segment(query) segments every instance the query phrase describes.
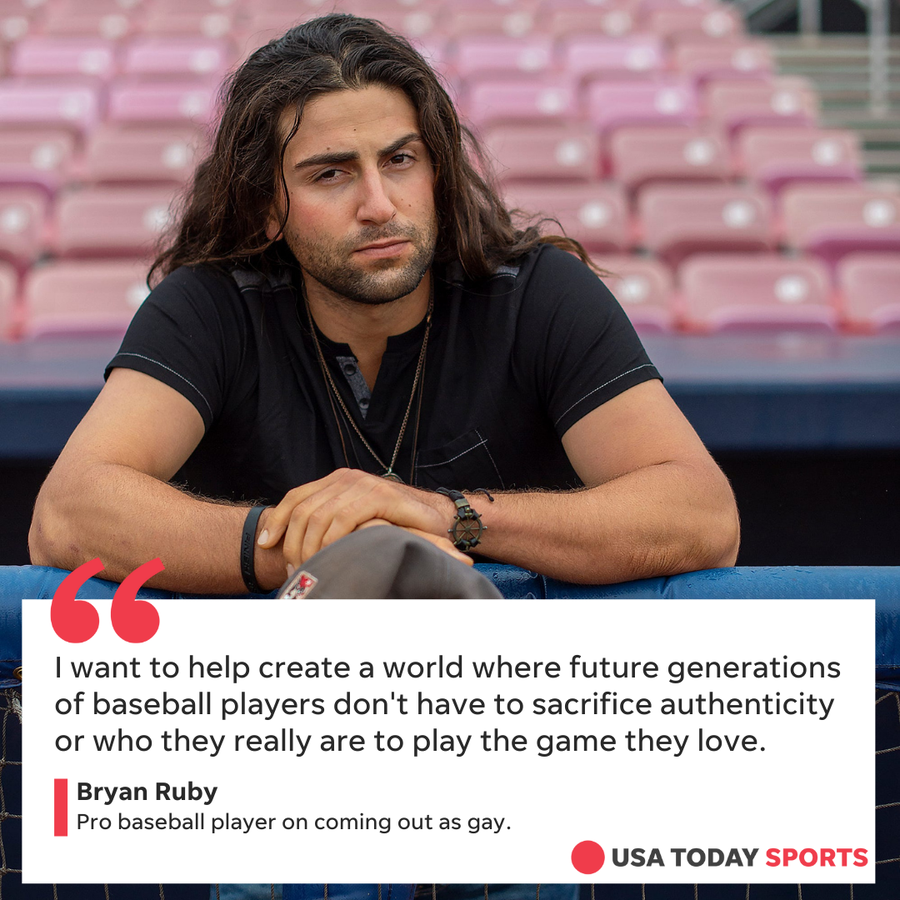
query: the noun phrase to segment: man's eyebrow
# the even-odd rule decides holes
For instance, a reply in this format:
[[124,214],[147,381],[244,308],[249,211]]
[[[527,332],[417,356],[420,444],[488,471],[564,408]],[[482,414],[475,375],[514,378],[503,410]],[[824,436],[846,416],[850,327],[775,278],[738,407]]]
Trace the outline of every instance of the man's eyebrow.
[[[293,167],[297,170],[310,167],[343,163],[358,160],[359,156],[357,151],[336,152],[326,152],[308,157],[298,162]],[[389,156],[407,144],[423,140],[418,133],[413,132],[399,138],[390,145],[379,152],[380,157]]]

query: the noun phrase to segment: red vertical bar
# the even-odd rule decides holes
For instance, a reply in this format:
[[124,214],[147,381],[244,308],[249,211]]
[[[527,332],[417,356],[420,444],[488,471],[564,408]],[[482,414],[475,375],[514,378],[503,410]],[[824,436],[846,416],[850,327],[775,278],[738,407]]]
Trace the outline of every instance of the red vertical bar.
[[67,779],[54,779],[54,836],[68,836],[68,816]]

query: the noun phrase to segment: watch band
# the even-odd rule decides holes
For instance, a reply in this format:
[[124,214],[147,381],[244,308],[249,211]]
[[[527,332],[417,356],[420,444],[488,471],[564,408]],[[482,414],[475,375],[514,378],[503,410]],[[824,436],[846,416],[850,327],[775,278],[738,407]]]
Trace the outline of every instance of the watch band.
[[250,509],[245,519],[241,540],[240,553],[240,564],[242,577],[247,590],[253,594],[266,593],[258,583],[255,574],[254,556],[256,532],[259,519],[263,511],[269,507],[265,505],[257,505]]
[[448,497],[455,504],[457,512],[453,522],[448,532],[455,547],[464,552],[471,550],[479,544],[483,533],[488,529],[481,520],[480,514],[476,512],[462,493],[455,490],[444,488],[438,488],[435,492]]

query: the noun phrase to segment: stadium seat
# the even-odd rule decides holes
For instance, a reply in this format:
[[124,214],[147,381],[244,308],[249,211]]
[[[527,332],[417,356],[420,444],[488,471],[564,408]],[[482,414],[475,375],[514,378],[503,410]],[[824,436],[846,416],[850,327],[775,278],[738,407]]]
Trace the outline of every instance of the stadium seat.
[[587,81],[597,78],[653,76],[663,71],[666,65],[666,56],[662,42],[658,37],[651,35],[634,35],[629,37],[615,38],[599,35],[570,36],[561,46],[562,69],[575,79]]
[[39,23],[42,16],[41,4],[36,5],[27,0],[0,0],[0,45],[17,41],[34,31],[34,26]]
[[7,80],[0,83],[0,128],[6,129],[10,126],[24,126],[32,128],[42,126],[66,129],[80,135],[90,131],[100,119],[100,100],[97,88],[86,85],[61,82]]
[[720,5],[718,0],[639,0],[638,5],[638,10],[641,15],[646,15],[659,10],[685,9],[714,9]]
[[729,150],[722,137],[704,128],[646,127],[618,128],[609,139],[608,152],[612,176],[630,190],[636,190],[654,181],[726,181],[732,176],[732,168]]
[[593,256],[592,261],[601,269],[611,274],[600,276],[627,313],[632,323],[639,332],[670,332],[675,326],[675,317],[672,302],[673,282],[671,272],[660,261],[634,255],[607,254]]
[[49,130],[45,129],[29,130],[11,129],[0,133],[0,185],[10,185],[15,184],[39,186],[51,197],[71,175],[75,153],[75,139],[71,133],[63,130]]
[[198,131],[189,127],[150,128],[105,126],[98,129],[90,138],[85,149],[84,176],[87,181],[95,183],[162,183],[183,184],[190,177],[196,161],[195,156],[202,142],[202,136]]
[[98,37],[60,36],[31,36],[18,41],[11,50],[8,67],[10,74],[16,76],[90,76],[102,79],[110,79],[116,72],[116,50],[114,42]]
[[549,38],[541,36],[522,38],[511,38],[506,36],[468,35],[458,39],[455,57],[455,72],[460,78],[469,79],[484,73],[503,73],[513,76],[520,74],[530,75],[548,72],[554,63],[554,52],[553,43]]
[[784,236],[787,247],[816,255],[833,265],[845,254],[856,251],[900,252],[900,188],[894,183],[874,183],[862,184],[840,183],[831,185],[797,185],[786,188],[781,196]]
[[724,5],[720,5],[713,8],[699,8],[684,7],[676,9],[660,9],[650,12],[641,18],[642,29],[668,39],[697,39],[720,40],[732,38],[744,32],[744,22],[740,13]]
[[17,275],[15,269],[8,263],[0,262],[0,342],[11,339],[14,333],[16,318]]
[[517,4],[512,7],[505,7],[488,2],[473,6],[459,7],[455,5],[447,10],[443,23],[443,29],[448,37],[460,38],[465,35],[502,35],[512,38],[520,38],[539,33],[537,29],[538,22],[536,4]]
[[525,179],[532,180],[552,180],[556,179],[589,181],[598,177],[600,168],[599,141],[592,128],[582,125],[508,125],[491,128],[485,136],[484,145],[497,164],[499,178],[506,180]]
[[498,77],[480,80],[468,88],[463,104],[463,110],[475,125],[482,126],[499,122],[557,122],[577,117],[578,107],[576,91],[568,80],[561,78],[536,78],[506,79]]
[[96,37],[116,42],[141,30],[141,3],[121,3],[116,0],[56,0],[56,2],[47,3],[41,25],[42,33],[49,35],[76,35]]
[[543,26],[550,35],[559,38],[592,35],[604,36],[612,38],[623,38],[636,30],[636,0],[608,0],[601,4],[593,3],[589,0],[561,2],[551,1],[543,16]]
[[122,71],[124,75],[157,77],[162,76],[207,76],[219,81],[235,60],[234,51],[227,41],[198,37],[160,36],[144,36],[131,39],[123,49],[122,58]]
[[24,270],[40,257],[45,249],[45,228],[49,203],[46,193],[40,188],[24,187],[9,187],[0,189],[0,258],[9,261],[20,270]]
[[854,132],[843,130],[823,130],[800,127],[753,127],[742,130],[737,143],[737,150],[742,172],[746,177],[762,185],[774,193],[779,193],[785,186],[798,181],[862,181],[863,167],[858,137]]
[[120,81],[112,84],[109,89],[108,110],[108,121],[116,123],[144,123],[192,124],[201,126],[210,121],[214,114],[216,99],[216,86],[206,81],[161,81],[152,82],[136,81],[132,82]]
[[[582,243],[589,251],[624,251],[631,245],[627,202],[621,187],[612,183],[537,185],[516,183],[505,186],[504,197],[509,207],[519,209],[526,213],[556,218],[566,234]],[[546,229],[551,233],[556,229],[550,224]]]
[[586,94],[587,118],[601,134],[605,135],[619,127],[631,125],[692,125],[697,121],[699,114],[697,97],[691,83],[684,81],[668,79],[659,81],[610,81],[594,82],[588,86]]
[[74,191],[60,197],[57,208],[55,249],[62,257],[145,257],[150,254],[157,239],[170,222],[169,206],[174,192],[168,187],[125,188],[101,186]]
[[775,245],[771,219],[771,200],[760,190],[738,185],[699,185],[649,185],[638,194],[638,206],[644,245],[676,269],[689,255],[702,252],[736,252],[773,250]]
[[25,281],[22,336],[27,339],[80,335],[123,334],[135,311],[149,292],[146,283],[147,265],[145,261],[127,260],[123,261],[58,261],[32,270]]
[[837,281],[842,295],[844,318],[848,327],[860,331],[900,331],[900,253],[852,253],[844,257],[837,266]]
[[822,263],[814,259],[791,259],[772,254],[699,254],[686,261],[679,270],[683,323],[689,330],[714,332],[735,329],[837,330],[839,313],[832,300],[829,273]]
[[226,6],[217,9],[206,4],[202,5],[190,4],[183,6],[168,6],[160,5],[159,0],[154,0],[146,9],[142,22],[141,32],[148,35],[187,35],[213,39],[220,39],[230,35],[236,24],[236,18],[232,7]]
[[[439,11],[429,8],[394,6],[381,4],[376,8],[366,10],[367,17],[378,20],[388,28],[404,35],[410,39],[430,39],[436,37],[446,37],[449,33],[445,25],[440,22]],[[322,15],[326,10],[310,10],[309,16]],[[303,12],[298,20],[306,18],[308,13]],[[281,27],[282,32],[286,29]]]
[[752,125],[815,125],[818,121],[819,105],[818,96],[804,78],[782,77],[769,82],[724,80],[714,79],[707,84],[704,94],[706,110],[712,121],[733,134],[744,127]]
[[725,41],[718,42],[685,40],[678,42],[672,53],[675,69],[693,79],[699,85],[711,78],[746,79],[769,78],[774,70],[774,62],[770,43],[759,40]]

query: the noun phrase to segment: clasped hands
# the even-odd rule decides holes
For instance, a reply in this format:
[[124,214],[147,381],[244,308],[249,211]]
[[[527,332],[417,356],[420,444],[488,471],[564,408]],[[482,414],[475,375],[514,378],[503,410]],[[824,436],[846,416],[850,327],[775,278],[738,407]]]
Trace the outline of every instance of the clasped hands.
[[356,530],[381,525],[396,525],[427,540],[456,559],[471,565],[472,559],[457,550],[447,536],[456,508],[447,497],[354,469],[341,468],[323,478],[295,488],[288,492],[277,506],[264,512],[259,524],[257,543],[263,550],[276,551],[280,544],[284,568],[288,575],[318,551]]

